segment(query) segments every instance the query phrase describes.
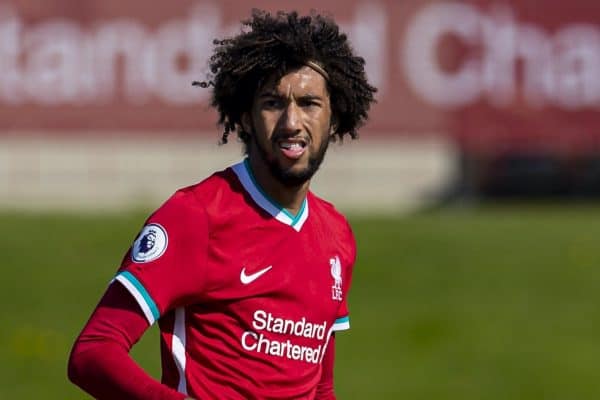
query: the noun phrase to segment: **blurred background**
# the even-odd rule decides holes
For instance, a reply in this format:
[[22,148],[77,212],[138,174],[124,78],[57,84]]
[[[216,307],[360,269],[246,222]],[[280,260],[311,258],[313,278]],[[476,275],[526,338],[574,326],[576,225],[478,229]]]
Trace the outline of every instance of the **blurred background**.
[[[0,0],[0,249],[3,255],[0,327],[0,398],[87,399],[65,379],[69,349],[148,214],[178,188],[194,183],[242,158],[241,146],[235,141],[220,147],[216,113],[208,107],[209,91],[190,86],[192,81],[205,79],[213,39],[237,33],[253,8],[308,11],[314,9],[331,14],[348,34],[356,52],[365,58],[369,79],[380,89],[368,123],[357,140],[333,145],[312,187],[348,214],[358,239],[359,255],[351,298],[353,329],[339,338],[336,386],[340,398],[419,399],[600,399],[597,362],[600,357],[599,262],[600,207],[596,204],[600,191],[600,4],[595,0],[497,1],[367,0],[243,1],[178,0],[150,3],[139,0]],[[153,376],[159,376],[158,337],[154,328],[135,349],[134,355]]]

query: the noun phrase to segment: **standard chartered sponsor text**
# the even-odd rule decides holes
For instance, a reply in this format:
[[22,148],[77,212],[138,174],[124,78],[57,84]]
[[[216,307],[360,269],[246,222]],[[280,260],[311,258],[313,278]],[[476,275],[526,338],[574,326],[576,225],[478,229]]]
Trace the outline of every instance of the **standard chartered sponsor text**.
[[[275,317],[271,314],[263,310],[256,310],[253,315],[252,326],[255,331],[249,330],[244,332],[241,336],[241,344],[244,350],[262,353],[280,357],[317,364],[321,358],[321,354],[324,350],[323,346],[323,342],[316,347],[294,344],[292,341],[293,337],[301,337],[323,341],[327,332],[327,321],[319,324],[310,322],[303,317],[299,320],[294,320]],[[293,336],[284,340],[278,340],[279,335]],[[263,332],[267,332],[278,334],[267,337]]]

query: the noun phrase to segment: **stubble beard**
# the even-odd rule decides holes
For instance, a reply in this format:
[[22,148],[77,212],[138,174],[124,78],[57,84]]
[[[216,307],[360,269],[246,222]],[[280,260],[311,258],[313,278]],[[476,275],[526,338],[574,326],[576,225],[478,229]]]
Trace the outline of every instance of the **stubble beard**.
[[[325,138],[318,149],[315,154],[310,154],[307,167],[299,171],[295,171],[291,168],[286,168],[280,165],[277,159],[269,155],[269,153],[258,141],[254,132],[251,136],[252,145],[257,149],[258,154],[268,168],[271,175],[280,183],[284,186],[290,188],[298,187],[310,180],[320,167],[323,161],[329,145],[329,137]],[[276,146],[275,141],[271,141],[271,145]]]

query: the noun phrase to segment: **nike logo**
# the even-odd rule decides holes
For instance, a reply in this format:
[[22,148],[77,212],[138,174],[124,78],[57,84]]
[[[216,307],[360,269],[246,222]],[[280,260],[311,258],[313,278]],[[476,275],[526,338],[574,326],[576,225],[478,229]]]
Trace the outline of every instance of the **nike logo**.
[[246,274],[245,267],[242,270],[240,276],[240,280],[242,284],[246,285],[254,281],[267,272],[272,268],[272,266],[268,266],[268,267],[249,275]]

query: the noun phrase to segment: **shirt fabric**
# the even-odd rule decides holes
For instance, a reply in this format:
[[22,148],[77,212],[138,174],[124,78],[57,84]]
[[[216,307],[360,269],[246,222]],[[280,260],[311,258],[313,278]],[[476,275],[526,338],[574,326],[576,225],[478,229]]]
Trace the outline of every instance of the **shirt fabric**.
[[123,261],[115,280],[124,286],[136,300],[150,325],[158,321],[160,327],[163,383],[186,395],[197,398],[242,399],[314,399],[321,375],[321,365],[333,332],[349,328],[347,299],[356,253],[354,237],[347,221],[333,206],[309,192],[298,214],[292,215],[268,197],[257,184],[250,169],[248,161],[244,161],[215,174],[202,182],[178,191],[149,218]]

